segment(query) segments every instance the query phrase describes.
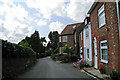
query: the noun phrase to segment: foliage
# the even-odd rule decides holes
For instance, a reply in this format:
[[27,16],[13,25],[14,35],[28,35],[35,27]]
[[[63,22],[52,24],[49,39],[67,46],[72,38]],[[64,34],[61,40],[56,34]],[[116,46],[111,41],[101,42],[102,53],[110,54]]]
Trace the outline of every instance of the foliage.
[[51,57],[52,59],[58,61],[63,61],[61,62],[66,63],[70,61],[70,56],[67,54],[52,54]]
[[[2,40],[2,63],[3,69],[2,74],[2,78],[13,78],[18,75],[22,73],[27,69],[31,67],[36,61],[36,54],[31,48],[20,46],[16,44],[15,44]],[[28,44],[27,45],[28,47]]]
[[113,80],[120,80],[120,71],[116,72],[117,71],[112,71],[112,74],[111,72],[110,76],[112,79]]
[[71,49],[67,44],[66,44],[62,49],[64,53],[69,53]]
[[49,46],[50,44],[50,49],[51,47],[54,51],[58,46],[59,39],[59,35],[57,31],[52,31],[54,32],[50,32],[48,36],[48,38],[50,39]]
[[35,59],[36,54],[31,48],[20,46],[16,44],[15,44],[2,40],[2,49],[3,55],[2,53],[3,58],[6,58],[11,57],[9,58],[14,57],[34,57]]
[[89,66],[88,62],[83,59],[79,60],[77,62],[78,66],[79,64],[80,69],[84,67],[88,67]]
[[101,74],[105,74],[105,69],[103,65],[104,64],[100,64],[98,67],[99,71],[100,69]]
[[[45,48],[43,43],[46,42],[45,37],[42,37],[40,40],[38,31],[36,31],[30,36],[32,37],[27,37],[17,44],[24,46],[30,47],[37,53],[44,53],[45,52]],[[28,46],[29,43],[30,46]]]
[[19,46],[31,48],[31,45],[26,41],[21,41],[21,44],[20,42]]
[[77,61],[79,58],[79,56],[75,54],[72,54],[70,57],[71,60],[73,61]]

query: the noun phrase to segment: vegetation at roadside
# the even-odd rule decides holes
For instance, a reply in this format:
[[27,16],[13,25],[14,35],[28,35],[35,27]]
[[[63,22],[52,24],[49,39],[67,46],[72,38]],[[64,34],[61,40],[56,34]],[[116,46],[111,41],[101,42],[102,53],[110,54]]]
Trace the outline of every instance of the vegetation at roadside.
[[15,78],[20,74],[24,72],[24,71],[28,69],[36,63],[36,54],[31,48],[20,46],[16,44],[11,43],[3,40],[1,40],[2,42],[2,77],[3,79],[10,78]]
[[78,60],[80,58],[75,54],[71,55],[67,54],[52,54],[51,57],[53,60],[58,61],[62,61],[63,63],[74,62]]
[[47,41],[46,42],[45,37],[43,37],[39,38],[39,34],[38,31],[36,31],[29,37],[27,37],[21,41],[17,44],[11,43],[4,40],[1,40],[0,41],[2,41],[2,68],[3,66],[2,74],[3,72],[2,77],[3,79],[6,78],[4,79],[9,78],[16,78],[19,74],[23,73],[23,72],[31,67],[36,63],[37,59],[48,56],[50,56],[53,51],[49,50],[49,43],[46,47],[45,44]]

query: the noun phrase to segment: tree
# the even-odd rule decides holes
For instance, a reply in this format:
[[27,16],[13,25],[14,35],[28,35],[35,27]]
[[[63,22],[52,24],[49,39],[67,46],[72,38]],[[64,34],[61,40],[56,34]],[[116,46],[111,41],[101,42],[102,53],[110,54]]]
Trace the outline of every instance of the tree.
[[56,31],[52,31],[54,32],[50,32],[48,36],[48,37],[50,40],[49,45],[51,45],[51,48],[54,50],[58,48],[59,36],[58,32]]
[[24,46],[28,46],[27,43],[28,43],[33,50],[38,53],[44,53],[45,51],[45,47],[43,46],[43,42],[46,42],[45,37],[41,38],[40,40],[38,31],[36,31],[30,36],[32,37],[27,37],[20,42],[18,43],[21,44]]

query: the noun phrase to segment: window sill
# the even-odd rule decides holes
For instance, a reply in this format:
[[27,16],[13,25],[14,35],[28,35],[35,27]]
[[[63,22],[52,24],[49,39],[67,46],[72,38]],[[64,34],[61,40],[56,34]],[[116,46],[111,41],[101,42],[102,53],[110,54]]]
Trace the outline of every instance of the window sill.
[[99,29],[105,26],[107,24],[103,24],[105,25],[99,26],[99,28],[97,29]]
[[102,60],[100,61],[107,64],[109,62],[105,60]]

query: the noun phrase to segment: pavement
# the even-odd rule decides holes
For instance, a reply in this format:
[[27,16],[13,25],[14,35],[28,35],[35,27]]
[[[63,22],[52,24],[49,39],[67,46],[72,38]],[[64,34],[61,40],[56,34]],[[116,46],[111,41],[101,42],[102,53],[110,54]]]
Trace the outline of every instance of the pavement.
[[97,78],[97,79],[104,80],[111,80],[110,75],[102,74],[101,75],[100,71],[92,67],[90,68],[83,68],[84,71],[93,76]]
[[78,68],[74,68],[72,63],[59,63],[54,61],[49,57],[44,57],[46,58],[39,59],[36,65],[34,66],[28,71],[18,77],[19,78],[67,78],[65,79],[70,78],[70,79],[74,78],[82,80],[97,80],[97,79],[93,77],[88,74],[85,74],[87,73],[81,71],[81,70],[76,69]]

